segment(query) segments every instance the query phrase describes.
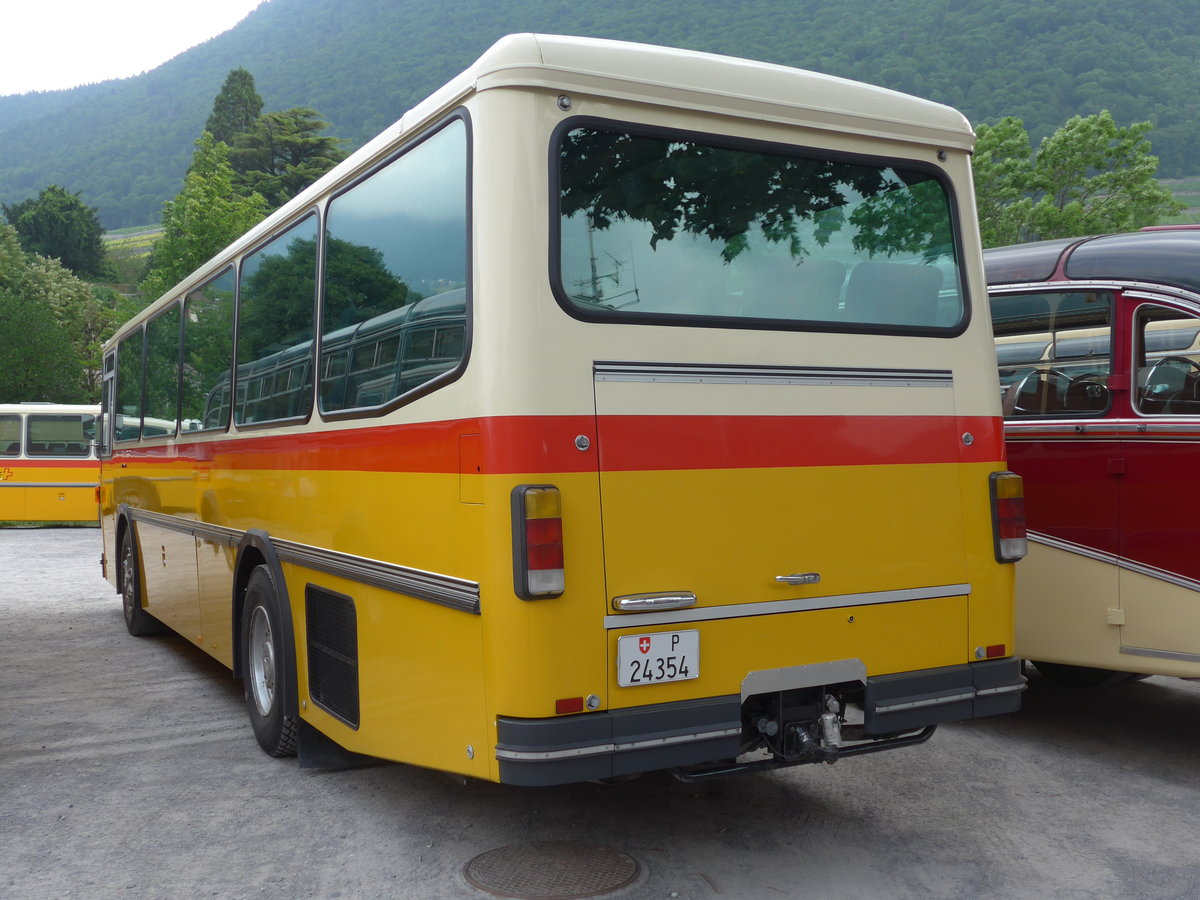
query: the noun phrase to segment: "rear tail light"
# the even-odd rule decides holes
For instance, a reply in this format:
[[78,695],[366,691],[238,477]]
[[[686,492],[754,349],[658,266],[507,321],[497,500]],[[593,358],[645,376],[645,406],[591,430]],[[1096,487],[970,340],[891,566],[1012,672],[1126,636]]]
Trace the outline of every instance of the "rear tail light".
[[527,600],[556,597],[563,593],[565,586],[561,506],[561,495],[556,487],[544,485],[523,485],[513,489],[512,498],[514,558],[514,587],[518,596]]
[[1014,562],[1025,557],[1027,553],[1026,527],[1022,478],[1014,472],[993,472],[990,477],[990,489],[994,539],[995,557],[998,562]]

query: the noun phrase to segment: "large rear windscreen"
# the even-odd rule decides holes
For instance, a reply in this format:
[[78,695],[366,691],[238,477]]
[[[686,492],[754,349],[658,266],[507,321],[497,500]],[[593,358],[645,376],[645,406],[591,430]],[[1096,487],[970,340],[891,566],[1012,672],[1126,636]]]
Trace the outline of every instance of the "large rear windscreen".
[[697,137],[590,125],[563,131],[559,145],[557,294],[571,313],[585,319],[864,331],[950,332],[960,327],[966,315],[948,190],[933,170],[787,152],[774,147],[734,146]]

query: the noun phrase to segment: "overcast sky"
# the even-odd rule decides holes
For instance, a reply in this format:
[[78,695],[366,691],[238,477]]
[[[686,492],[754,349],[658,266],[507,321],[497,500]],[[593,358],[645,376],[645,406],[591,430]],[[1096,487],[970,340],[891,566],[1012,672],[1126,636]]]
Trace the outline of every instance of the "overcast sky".
[[140,74],[227,30],[266,0],[0,0],[0,29],[4,37],[0,55],[0,95],[69,88],[90,83]]

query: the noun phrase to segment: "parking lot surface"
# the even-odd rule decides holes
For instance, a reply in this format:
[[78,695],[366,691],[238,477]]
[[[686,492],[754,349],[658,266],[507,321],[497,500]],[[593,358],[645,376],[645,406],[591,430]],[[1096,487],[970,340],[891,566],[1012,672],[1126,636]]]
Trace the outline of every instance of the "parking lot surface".
[[98,529],[0,529],[0,898],[483,898],[497,895],[475,886],[464,868],[483,854],[503,848],[559,847],[568,877],[582,847],[604,848],[634,862],[633,882],[605,896],[616,898],[958,898],[1182,898],[1200,894],[1200,684],[1156,677],[1103,690],[1067,690],[1032,675],[1023,710],[1018,714],[942,727],[925,746],[693,786],[659,774],[620,784],[531,789],[456,780],[436,772],[391,763],[335,772],[306,770],[260,753],[243,712],[241,688],[221,666],[175,635],[130,638],[123,627],[118,597],[100,575]]

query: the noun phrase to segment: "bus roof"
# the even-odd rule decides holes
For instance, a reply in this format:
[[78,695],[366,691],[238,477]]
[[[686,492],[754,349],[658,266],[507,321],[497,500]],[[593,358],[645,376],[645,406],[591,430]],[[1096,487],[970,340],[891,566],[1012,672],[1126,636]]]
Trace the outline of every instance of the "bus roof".
[[801,126],[831,132],[904,140],[926,148],[972,150],[976,139],[967,118],[951,107],[876,86],[795,68],[720,55],[622,41],[530,33],[508,35],[491,46],[466,70],[405,113],[397,121],[126,323],[117,335],[157,313],[160,303],[200,278],[214,276],[234,256],[252,247],[310,208],[320,197],[352,181],[363,169],[387,158],[403,140],[450,111],[473,94],[500,88],[541,88],[565,93],[580,92],[656,105],[668,109],[685,109]]
[[1040,281],[1109,280],[1167,285],[1200,293],[1200,230],[1178,229],[1158,230],[1039,242],[993,249],[983,252],[988,285],[1020,284]]

